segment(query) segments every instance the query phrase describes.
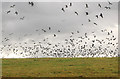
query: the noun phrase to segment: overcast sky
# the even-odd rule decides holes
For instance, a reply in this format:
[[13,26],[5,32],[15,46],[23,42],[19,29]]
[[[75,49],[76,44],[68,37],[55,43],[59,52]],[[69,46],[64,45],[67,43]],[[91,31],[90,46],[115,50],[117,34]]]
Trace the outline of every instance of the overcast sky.
[[[109,5],[108,2],[77,2],[73,2],[72,6],[65,9],[65,12],[62,11],[61,8],[65,8],[65,5],[69,5],[70,2],[35,2],[33,7],[32,8],[29,4],[28,6],[28,2],[3,2],[2,7],[2,24],[3,22],[2,28],[4,33],[3,34],[3,38],[5,37],[9,37],[10,39],[9,43],[20,42],[32,40],[32,39],[38,41],[45,38],[49,38],[49,41],[53,42],[58,42],[62,41],[66,38],[68,38],[71,32],[81,31],[80,32],[80,34],[75,36],[83,36],[85,32],[86,33],[90,36],[93,31],[100,37],[98,38],[103,38],[106,36],[103,34],[101,34],[101,30],[103,29],[107,29],[108,31],[113,30],[114,35],[118,38],[118,3],[116,2],[113,3],[113,5]],[[98,19],[94,16],[101,14],[99,13],[103,13],[104,18],[98,18]],[[108,10],[104,8],[105,6],[109,6],[112,8]],[[85,6],[86,3],[90,6],[88,7],[90,8],[86,9]],[[10,8],[11,4],[12,5],[14,4],[17,5],[13,8]],[[57,34],[57,38],[53,38],[53,34]],[[99,8],[98,6],[98,3],[100,3],[102,7],[103,8]],[[90,13],[89,14],[87,17],[85,14],[86,11]],[[40,29],[44,29],[48,32],[45,33]],[[18,11],[18,15],[15,15],[14,11]],[[75,11],[79,13],[79,15],[75,15]],[[23,21],[19,19],[23,17],[25,17]],[[9,11],[12,11],[8,14],[7,15],[7,11],[11,10]],[[48,31],[48,28],[51,27],[51,31]],[[97,26],[93,24],[94,22],[98,24]],[[89,24],[88,19],[91,19],[91,21]],[[14,34],[11,36],[8,35],[12,33]],[[60,30],[61,32],[59,33],[56,31]],[[39,29],[39,30],[37,33],[36,30]]]

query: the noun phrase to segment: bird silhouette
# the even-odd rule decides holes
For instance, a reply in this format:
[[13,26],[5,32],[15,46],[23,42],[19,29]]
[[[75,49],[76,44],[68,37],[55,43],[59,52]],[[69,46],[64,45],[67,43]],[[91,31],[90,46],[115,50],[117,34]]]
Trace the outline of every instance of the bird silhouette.
[[70,3],[70,6],[72,6],[72,3]]
[[57,31],[60,32],[60,30]]
[[54,34],[54,37],[56,37],[56,34]]
[[90,18],[89,20],[88,18],[88,22],[91,22]]
[[42,29],[43,32],[46,32],[46,30]]
[[99,4],[98,5],[101,9],[101,4]]
[[64,8],[60,9],[64,12],[65,12]]
[[29,5],[34,6],[34,3],[33,2],[29,2]]
[[7,11],[7,15],[8,14],[12,11],[8,10],[10,11]]
[[109,5],[112,5],[112,3],[108,1]]
[[86,15],[88,15],[88,12],[86,12]]
[[86,8],[88,8],[88,4],[86,4]]
[[98,24],[94,22],[94,25],[96,25]]
[[103,14],[101,13],[100,14],[100,15],[103,19]]
[[24,16],[19,19],[24,20],[25,17]]
[[10,5],[10,8],[14,8],[15,6],[16,5],[12,5],[11,7]]
[[75,11],[75,14],[78,15],[78,12]]
[[51,27],[49,27],[49,30],[51,30]]
[[98,15],[96,15],[96,18],[98,18]]
[[68,8],[68,5],[65,5],[66,8]]
[[15,14],[18,15],[18,12],[16,10]]

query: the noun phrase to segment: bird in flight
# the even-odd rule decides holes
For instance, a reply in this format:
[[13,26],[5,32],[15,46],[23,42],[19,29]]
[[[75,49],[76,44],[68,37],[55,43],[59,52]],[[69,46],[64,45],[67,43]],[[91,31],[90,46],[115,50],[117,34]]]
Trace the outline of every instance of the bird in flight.
[[90,18],[89,20],[88,18],[88,22],[91,22]]
[[10,8],[14,8],[15,6],[16,5],[12,5],[11,7],[10,5]]
[[101,13],[100,14],[100,15],[103,19],[103,14]]
[[24,20],[25,17],[22,17],[19,19]]
[[101,4],[99,4],[98,5],[101,9]]
[[68,7],[68,5],[64,5],[66,6],[67,9]]
[[70,6],[72,6],[72,3],[70,3]]
[[75,14],[78,15],[78,12],[75,11]]
[[54,34],[54,37],[56,37],[56,34]]
[[88,8],[88,4],[86,4],[86,8]]
[[7,11],[7,15],[8,14],[12,11],[8,10],[10,11]]
[[18,12],[16,10],[15,14],[18,15]]
[[96,25],[98,24],[94,22],[94,25]]
[[46,32],[46,30],[42,29],[43,32]]
[[109,5],[112,5],[112,3],[108,1]]
[[34,3],[33,2],[29,2],[29,5],[34,6]]
[[49,30],[51,30],[51,27],[49,27]]
[[57,31],[60,32],[60,30]]
[[86,15],[88,15],[88,12],[86,12]]
[[65,12],[64,8],[60,9],[64,12]]
[[96,18],[98,18],[98,15],[96,15]]

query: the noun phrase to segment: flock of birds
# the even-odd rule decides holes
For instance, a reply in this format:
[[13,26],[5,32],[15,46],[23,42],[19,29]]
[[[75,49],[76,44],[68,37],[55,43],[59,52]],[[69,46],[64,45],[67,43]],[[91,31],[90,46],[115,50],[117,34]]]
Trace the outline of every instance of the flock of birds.
[[[11,36],[15,34],[13,33],[7,34],[10,36],[8,37],[3,38],[3,47],[0,48],[0,53],[3,54],[4,54],[4,52],[6,52],[5,56],[3,55],[3,59],[7,54],[8,57],[11,53],[13,53],[19,56],[26,57],[34,57],[39,58],[40,56],[40,55],[44,57],[117,57],[118,55],[118,46],[117,37],[113,34],[113,30],[102,29],[101,31],[100,29],[100,33],[104,34],[107,37],[103,38],[99,38],[99,35],[96,34],[95,31],[90,33],[89,35],[86,31],[83,36],[73,37],[76,35],[80,35],[80,31],[79,30],[69,33],[69,38],[65,38],[63,42],[53,43],[52,43],[49,41],[50,37],[44,38],[40,41],[41,40],[37,41],[33,39],[32,38],[31,42],[27,41],[17,43],[13,43],[4,45],[4,43],[9,42]],[[36,33],[38,33],[38,31],[43,31],[44,33],[52,30],[52,27],[48,27],[48,30],[44,29],[35,29]],[[72,7],[73,5],[73,3],[69,3],[69,5],[65,5],[65,7],[61,9],[63,11],[61,12],[66,12],[66,8]],[[107,3],[110,5],[110,6],[105,6],[104,8],[107,9],[111,9],[111,7],[113,4],[110,2]],[[94,16],[97,18],[102,17],[100,18],[104,18],[104,17],[103,13],[99,13],[101,14]],[[53,39],[59,37],[58,35],[54,33],[53,35]],[[29,5],[33,7],[34,5],[34,3],[32,2],[28,2]],[[89,5],[87,4],[85,4],[85,8],[89,8]],[[17,11],[15,11],[15,15],[17,15],[20,13]],[[76,11],[75,10],[75,15],[79,15],[80,14]],[[97,7],[102,8],[102,5],[100,4],[97,5],[99,6]],[[57,32],[59,33],[63,30],[58,29]],[[12,8],[13,8],[17,5],[13,5],[9,7]],[[86,16],[89,15],[89,12],[85,12]],[[24,16],[19,19],[24,20],[25,17]],[[12,11],[8,10],[10,11],[7,11],[7,15],[8,14]],[[88,19],[88,22],[91,22],[91,19]],[[93,22],[93,24],[98,25],[97,23]],[[26,36],[27,36],[27,34],[23,35]]]

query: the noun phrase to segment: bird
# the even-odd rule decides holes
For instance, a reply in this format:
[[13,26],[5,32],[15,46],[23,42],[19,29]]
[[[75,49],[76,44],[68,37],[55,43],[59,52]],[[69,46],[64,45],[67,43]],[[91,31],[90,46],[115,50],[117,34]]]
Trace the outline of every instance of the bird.
[[96,25],[98,24],[94,22],[94,25]]
[[105,9],[111,9],[111,7],[105,6]]
[[70,6],[72,6],[72,3],[70,3]]
[[15,14],[18,15],[18,13],[19,12],[15,11]]
[[112,5],[112,3],[108,1],[109,5]]
[[57,31],[60,32],[60,30]]
[[56,34],[54,34],[54,37],[56,37]]
[[11,7],[10,5],[10,8],[14,8],[15,6],[16,5],[12,5]]
[[78,15],[78,12],[75,11],[75,14]]
[[112,29],[111,32],[112,34]]
[[7,15],[8,14],[12,11],[8,10],[10,11],[7,11]]
[[71,32],[71,34],[74,34],[74,32]]
[[110,35],[109,31],[108,34],[109,35]]
[[98,18],[98,15],[96,15],[96,18]]
[[68,8],[68,5],[65,5],[66,8]]
[[101,13],[100,14],[100,15],[103,19],[103,14]]
[[49,30],[51,30],[51,27],[49,27]]
[[79,31],[76,32],[79,33]]
[[88,12],[86,12],[86,15],[88,15]]
[[88,8],[88,4],[86,4],[86,8]]
[[88,22],[91,22],[90,18],[89,20],[88,18]]
[[25,17],[24,16],[19,19],[24,20]]
[[65,12],[64,8],[60,9],[64,12]]
[[46,32],[46,30],[42,29],[43,32]]
[[29,2],[29,5],[34,6],[34,3],[33,2]]
[[99,4],[98,5],[101,9],[101,4]]

